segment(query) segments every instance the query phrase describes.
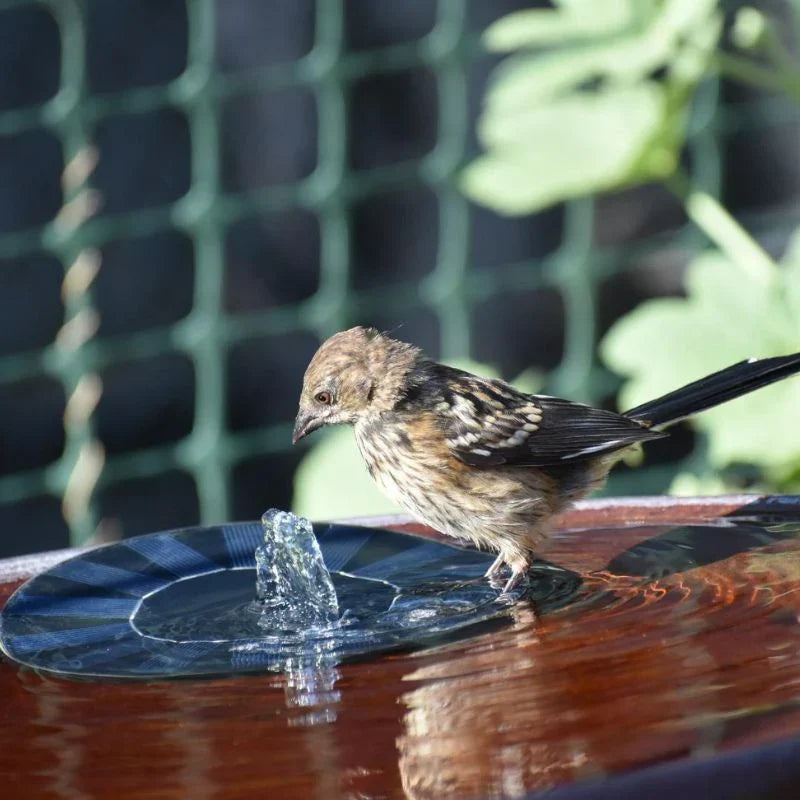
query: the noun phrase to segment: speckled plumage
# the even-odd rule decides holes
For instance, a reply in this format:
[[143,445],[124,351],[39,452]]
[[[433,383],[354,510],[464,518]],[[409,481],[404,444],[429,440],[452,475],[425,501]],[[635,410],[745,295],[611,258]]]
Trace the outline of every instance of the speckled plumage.
[[503,381],[486,379],[433,362],[417,348],[369,328],[356,327],[335,335],[322,344],[306,369],[295,428],[294,441],[326,424],[353,424],[357,443],[369,471],[381,489],[412,515],[444,533],[500,553],[487,574],[493,575],[506,563],[511,569],[507,590],[524,574],[552,516],[604,483],[608,471],[627,447],[666,435],[655,428],[799,371],[800,355],[741,363],[622,415],[557,398],[522,393]]

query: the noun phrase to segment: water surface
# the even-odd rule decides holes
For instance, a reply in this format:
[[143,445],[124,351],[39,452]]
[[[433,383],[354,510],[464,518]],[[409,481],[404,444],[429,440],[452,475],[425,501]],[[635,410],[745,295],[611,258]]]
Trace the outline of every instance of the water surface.
[[25,776],[25,786],[14,797],[91,796],[112,788],[116,797],[140,797],[157,784],[161,797],[276,796],[288,798],[454,798],[468,796],[510,798],[577,779],[589,779],[674,758],[702,757],[800,734],[800,527],[785,514],[758,520],[725,517],[712,525],[603,525],[556,532],[541,556],[581,577],[569,601],[541,611],[525,600],[504,611],[503,623],[456,641],[337,664],[313,658],[284,672],[225,679],[145,683],[79,682],[40,676],[7,663],[0,665],[4,725],[0,731],[0,771]]

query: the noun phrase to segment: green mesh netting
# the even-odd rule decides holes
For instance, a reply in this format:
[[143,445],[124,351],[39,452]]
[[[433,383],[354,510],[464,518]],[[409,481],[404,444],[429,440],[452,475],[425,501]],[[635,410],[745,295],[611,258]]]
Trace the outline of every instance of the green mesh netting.
[[[342,0],[317,0],[314,47],[295,62],[229,74],[215,68],[215,1],[188,0],[188,66],[171,83],[96,96],[86,91],[87,8],[83,0],[49,0],[41,3],[57,21],[61,45],[60,88],[42,105],[0,112],[0,135],[12,135],[41,127],[53,132],[62,142],[64,206],[56,217],[42,227],[0,234],[0,258],[11,259],[34,253],[54,255],[63,266],[64,325],[53,343],[41,350],[0,357],[0,385],[40,376],[58,379],[67,397],[64,453],[53,464],[0,477],[0,503],[8,504],[47,494],[61,499],[73,543],[85,541],[96,529],[98,518],[94,502],[97,488],[179,467],[195,480],[202,522],[211,523],[231,516],[231,470],[245,458],[288,451],[290,422],[235,434],[226,429],[225,354],[232,343],[306,330],[322,338],[380,305],[385,314],[423,307],[437,316],[443,358],[464,358],[473,352],[471,316],[476,303],[502,293],[548,288],[560,293],[565,313],[564,359],[546,379],[547,390],[590,402],[605,399],[616,384],[596,362],[598,294],[602,283],[631,266],[654,242],[641,240],[617,246],[595,244],[595,202],[588,198],[567,205],[560,247],[543,259],[476,270],[472,264],[468,234],[474,210],[456,189],[455,176],[467,157],[474,110],[469,108],[467,88],[469,67],[480,54],[476,33],[467,29],[467,0],[439,0],[435,27],[421,39],[373,51],[347,52],[343,39],[345,9]],[[188,118],[192,155],[191,190],[175,204],[118,215],[93,216],[95,196],[88,183],[97,157],[91,138],[98,122],[118,112],[144,112],[178,107]],[[99,265],[98,249],[111,240],[176,229],[192,239],[195,271],[193,308],[187,317],[171,326],[98,340],[91,288]],[[221,185],[220,104],[247,91],[303,86],[313,93],[317,108],[317,167],[306,180],[242,194],[224,192]],[[320,231],[320,281],[316,294],[301,304],[235,315],[223,311],[224,244],[227,227],[248,215],[302,208],[316,215]],[[195,371],[195,413],[192,433],[182,442],[107,456],[96,437],[92,418],[103,390],[98,372],[121,359],[150,357],[176,349],[189,355]],[[423,281],[358,293],[351,287],[351,203],[388,189],[422,184],[434,192],[439,206],[437,266]],[[348,167],[347,88],[352,81],[374,73],[398,72],[423,67],[435,76],[438,100],[438,133],[435,148],[421,160],[356,172]],[[721,143],[730,133],[765,126],[785,113],[780,103],[720,105],[718,86],[709,83],[700,92],[688,150],[693,182],[716,195],[721,189]],[[688,225],[669,240],[687,253],[703,245],[701,237]],[[614,488],[635,492],[654,485],[646,469],[638,478],[624,473]],[[748,218],[748,226],[757,233],[775,224],[773,215]],[[5,2],[0,10],[34,3]]]

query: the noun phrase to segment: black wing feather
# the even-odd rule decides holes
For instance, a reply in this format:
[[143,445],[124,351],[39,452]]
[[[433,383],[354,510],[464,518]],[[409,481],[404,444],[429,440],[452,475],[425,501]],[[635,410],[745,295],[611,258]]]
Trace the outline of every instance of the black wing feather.
[[639,422],[615,413],[558,398],[533,395],[532,399],[542,408],[542,419],[539,429],[529,437],[524,448],[503,452],[504,463],[525,466],[544,466],[587,459],[619,450],[640,442],[663,437],[667,434],[654,431]]
[[436,408],[452,453],[462,462],[475,466],[511,465],[522,466],[545,466],[586,459],[625,448],[633,444],[666,435],[649,429],[648,425],[615,413],[553,397],[522,393],[503,381],[482,379],[460,370],[428,362],[425,373],[426,399]]

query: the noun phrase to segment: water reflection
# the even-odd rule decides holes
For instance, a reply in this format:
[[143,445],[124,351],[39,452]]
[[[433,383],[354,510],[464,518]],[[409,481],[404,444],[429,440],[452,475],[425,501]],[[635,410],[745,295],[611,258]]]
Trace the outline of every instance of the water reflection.
[[754,550],[780,541],[794,538],[800,531],[798,523],[788,523],[763,526],[744,525],[738,522],[722,520],[720,524],[712,526],[691,525],[674,527],[640,542],[615,556],[608,564],[608,571],[616,574],[656,578],[721,561],[734,555]]
[[[414,686],[402,696],[404,731],[397,741],[399,767],[405,793],[416,800],[470,796],[512,798],[579,778],[597,776],[638,764],[682,755],[715,753],[727,740],[732,720],[795,704],[800,698],[800,595],[800,550],[795,529],[689,528],[663,530],[608,562],[609,569],[585,575],[581,593],[571,605],[537,620],[528,608],[515,607],[513,627],[499,636],[422,657],[420,666],[405,677]],[[610,568],[628,568],[630,574],[619,574]]]
[[11,790],[9,797],[55,797],[73,800],[105,796],[125,797],[206,798],[226,795],[230,786],[239,780],[250,789],[241,796],[335,799],[342,769],[335,726],[341,693],[335,687],[339,671],[326,667],[323,660],[310,664],[290,664],[285,675],[265,675],[232,681],[172,681],[155,684],[86,683],[44,677],[29,671],[12,672],[8,664],[1,672],[6,710],[13,708],[14,731],[5,726],[0,741],[0,774],[24,776]]
[[35,726],[41,733],[33,743],[41,752],[40,767],[33,781],[34,785],[44,783],[39,789],[44,794],[45,789],[55,797],[82,800],[89,796],[78,789],[76,777],[84,766],[82,741],[85,735],[85,727],[77,719],[65,724],[71,710],[69,698],[59,691],[57,682],[46,680],[42,681],[30,674],[20,674],[20,680],[34,701],[33,721]]
[[335,722],[337,716],[336,707],[341,699],[341,692],[335,688],[337,680],[341,679],[341,673],[337,667],[338,659],[334,653],[317,648],[316,650],[288,660],[285,665],[285,700],[287,709],[298,709],[304,712],[288,717],[288,725],[316,725]]
[[218,796],[233,786],[243,796],[294,798],[380,797],[441,798],[471,797],[512,798],[578,778],[599,776],[684,755],[716,753],[733,745],[755,744],[800,731],[800,543],[795,528],[747,526],[576,531],[563,546],[592,566],[538,614],[525,602],[505,610],[506,624],[462,631],[471,635],[435,648],[337,665],[335,650],[320,647],[270,666],[262,653],[239,653],[249,664],[282,671],[245,678],[123,684],[53,680],[18,671],[7,663],[0,668],[0,691],[9,723],[0,737],[0,763],[16,764],[33,796],[101,797],[116,780],[123,788],[115,797],[144,797],[153,786],[163,787],[165,797]]
[[287,718],[289,725],[312,725],[336,721],[336,707],[341,698],[341,693],[336,688],[336,682],[342,677],[338,668],[341,658],[333,640],[312,640],[305,642],[303,649],[297,648],[288,655],[276,654],[270,643],[261,648],[258,641],[246,641],[232,646],[231,651],[237,664],[254,667],[281,674],[286,708],[294,713]]

